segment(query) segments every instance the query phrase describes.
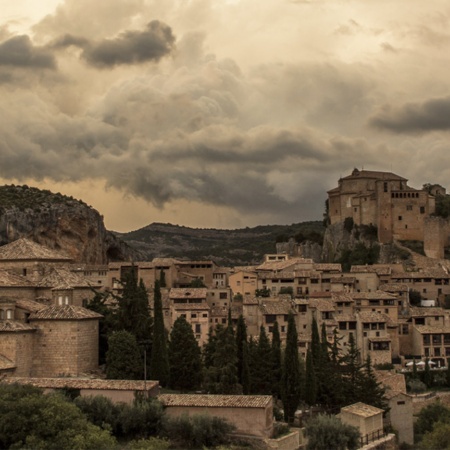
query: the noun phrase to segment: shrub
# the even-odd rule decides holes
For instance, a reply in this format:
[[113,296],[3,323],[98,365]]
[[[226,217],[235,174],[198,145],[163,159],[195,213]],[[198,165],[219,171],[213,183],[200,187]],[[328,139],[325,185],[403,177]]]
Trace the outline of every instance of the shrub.
[[412,379],[407,385],[409,392],[414,393],[420,393],[426,391],[427,387],[422,381],[414,379]]
[[168,450],[170,446],[170,442],[164,439],[152,437],[148,439],[142,439],[130,441],[124,450]]
[[189,416],[185,414],[181,416],[168,419],[165,428],[165,432],[168,438],[183,448],[193,448],[212,447],[229,443],[229,434],[236,428],[224,419],[213,416],[203,415],[195,415]]
[[346,217],[344,221],[344,228],[349,234],[353,230],[354,224],[353,218],[351,217]]

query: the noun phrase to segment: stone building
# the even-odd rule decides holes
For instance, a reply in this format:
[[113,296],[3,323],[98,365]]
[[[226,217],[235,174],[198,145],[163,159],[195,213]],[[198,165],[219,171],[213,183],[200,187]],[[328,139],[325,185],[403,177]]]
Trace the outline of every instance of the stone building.
[[338,187],[328,191],[328,211],[331,224],[342,222],[351,217],[356,225],[372,225],[378,228],[378,240],[382,243],[388,243],[394,240],[424,240],[424,225],[425,219],[435,212],[435,197],[425,189],[415,189],[408,186],[407,179],[390,172],[371,171],[354,169],[350,175],[338,180]]

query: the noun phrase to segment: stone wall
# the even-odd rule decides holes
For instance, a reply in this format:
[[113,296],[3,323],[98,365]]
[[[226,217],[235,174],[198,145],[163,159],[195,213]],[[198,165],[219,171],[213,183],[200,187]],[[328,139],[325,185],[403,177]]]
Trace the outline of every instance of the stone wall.
[[448,220],[438,217],[429,217],[425,219],[424,232],[424,251],[427,257],[440,259],[444,258],[444,247],[448,245],[449,243],[450,225]]
[[17,332],[0,332],[0,347],[2,355],[3,355],[15,363],[16,367],[14,372],[14,376],[24,377],[28,377],[32,375],[32,363],[34,331],[30,330],[31,331]]

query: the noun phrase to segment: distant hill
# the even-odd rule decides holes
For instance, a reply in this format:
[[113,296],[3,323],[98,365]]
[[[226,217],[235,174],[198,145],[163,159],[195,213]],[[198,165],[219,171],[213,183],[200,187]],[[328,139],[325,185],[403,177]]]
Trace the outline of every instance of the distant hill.
[[259,264],[264,254],[276,252],[276,242],[286,242],[291,236],[299,241],[309,239],[321,243],[325,229],[321,220],[288,225],[269,225],[233,230],[211,229],[196,229],[171,224],[153,223],[141,229],[127,233],[114,233],[121,239],[137,250],[145,260],[151,260],[155,257],[171,257],[188,259],[192,260],[211,259],[223,266],[233,266]]

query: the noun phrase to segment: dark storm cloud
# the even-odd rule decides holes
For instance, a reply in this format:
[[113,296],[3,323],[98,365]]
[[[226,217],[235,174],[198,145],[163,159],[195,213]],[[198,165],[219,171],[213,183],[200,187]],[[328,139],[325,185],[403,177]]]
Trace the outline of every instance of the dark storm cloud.
[[50,47],[55,48],[63,48],[71,46],[74,46],[83,48],[89,45],[89,40],[85,38],[79,36],[75,36],[68,34],[65,35],[60,37],[53,42],[50,46]]
[[15,36],[5,41],[0,44],[0,65],[17,67],[55,69],[56,67],[56,62],[54,57],[48,49],[40,47],[34,46],[30,39],[27,35],[21,35],[19,36]]
[[144,31],[128,31],[124,32],[114,39],[107,39],[88,45],[85,42],[79,43],[84,49],[82,57],[91,65],[102,68],[112,67],[117,65],[141,63],[149,61],[157,61],[172,51],[175,42],[175,38],[170,27],[160,21],[154,20],[149,23]]
[[445,131],[450,130],[450,96],[443,98],[436,98],[425,101],[421,103],[408,103],[398,108],[394,108],[387,106],[370,118],[369,122],[371,126],[381,129],[384,129],[396,133],[422,133],[434,131]]

